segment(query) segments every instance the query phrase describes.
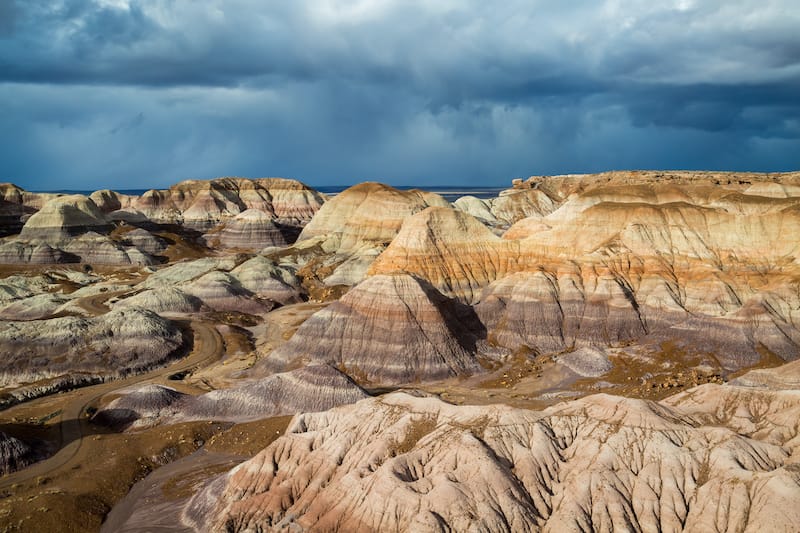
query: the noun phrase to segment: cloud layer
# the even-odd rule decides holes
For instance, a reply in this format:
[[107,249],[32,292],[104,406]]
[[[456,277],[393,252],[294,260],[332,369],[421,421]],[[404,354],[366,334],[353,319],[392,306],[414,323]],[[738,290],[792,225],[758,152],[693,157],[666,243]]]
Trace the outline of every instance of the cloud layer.
[[377,179],[396,184],[505,184],[515,176],[628,168],[696,168],[769,171],[800,169],[800,9],[794,0],[682,1],[656,3],[640,0],[501,1],[468,1],[342,0],[196,2],[188,0],[24,0],[0,2],[0,177],[31,189],[162,186],[189,177],[286,175],[318,185]]

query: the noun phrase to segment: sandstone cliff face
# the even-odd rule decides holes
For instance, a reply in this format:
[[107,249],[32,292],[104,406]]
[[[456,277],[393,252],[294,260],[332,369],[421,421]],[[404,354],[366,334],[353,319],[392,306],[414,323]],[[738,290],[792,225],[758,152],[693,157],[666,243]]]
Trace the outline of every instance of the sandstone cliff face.
[[[574,530],[699,531],[737,529],[752,531],[790,531],[800,518],[794,502],[800,497],[800,475],[797,471],[797,411],[800,405],[796,391],[755,391],[728,386],[705,385],[660,404],[599,394],[537,412],[500,406],[455,407],[431,398],[417,398],[397,393],[326,412],[295,416],[286,434],[250,460],[206,485],[183,510],[184,522],[198,530],[248,531],[293,528],[333,531],[401,530],[406,531],[570,531]],[[749,406],[749,411],[737,411],[737,406]]]
[[329,364],[341,369],[360,383],[391,384],[426,381],[470,373],[479,369],[475,356],[476,329],[480,327],[471,310],[445,298],[427,283],[406,275],[388,276],[372,276],[352,289],[340,300],[311,316],[287,343],[270,354],[261,366],[271,369],[293,368],[308,363]]

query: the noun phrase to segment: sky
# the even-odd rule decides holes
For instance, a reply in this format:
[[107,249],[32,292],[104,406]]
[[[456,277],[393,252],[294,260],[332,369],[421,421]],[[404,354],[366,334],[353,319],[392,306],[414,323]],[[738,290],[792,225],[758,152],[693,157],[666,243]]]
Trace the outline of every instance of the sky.
[[188,178],[285,176],[319,186],[375,180],[397,185],[504,186],[517,177],[624,169],[682,169],[782,171],[800,170],[800,5],[796,0],[502,0],[411,0],[212,0],[0,0],[0,179],[32,190],[163,187]]

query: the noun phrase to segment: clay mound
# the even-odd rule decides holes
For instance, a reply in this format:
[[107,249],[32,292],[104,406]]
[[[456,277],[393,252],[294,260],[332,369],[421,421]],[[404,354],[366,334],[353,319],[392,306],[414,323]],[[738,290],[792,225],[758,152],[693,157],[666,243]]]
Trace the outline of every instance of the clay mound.
[[152,384],[125,391],[121,391],[123,395],[96,412],[92,418],[93,422],[121,429],[126,428],[143,428],[155,424],[161,417],[175,412],[180,404],[186,401],[189,396],[169,387]]
[[481,328],[471,310],[447,299],[426,283],[407,275],[382,275],[370,277],[355,287],[339,300],[307,319],[289,341],[269,355],[264,364],[274,369],[285,369],[308,363],[328,364],[341,369],[360,383],[393,384],[432,380],[475,372],[479,367],[474,356],[476,333]]
[[469,195],[460,197],[453,202],[454,207],[471,215],[485,223],[492,225],[500,223],[500,222],[491,210],[491,199],[482,199]]
[[227,271],[233,269],[236,265],[235,259],[231,257],[204,257],[204,258],[193,260],[185,260],[160,269],[153,273],[143,282],[138,285],[137,288],[153,288],[170,287],[196,279],[210,272],[217,270]]
[[302,301],[301,294],[301,283],[293,270],[287,267],[277,265],[272,261],[262,256],[254,256],[231,271],[243,288],[249,291],[261,299],[273,301],[283,305]]
[[[722,401],[688,408],[601,395],[559,405],[540,413],[501,406],[455,407],[436,400],[396,393],[325,412],[295,416],[286,433],[253,458],[213,481],[191,499],[183,513],[184,523],[196,529],[223,529],[239,531],[289,527],[312,530],[341,531],[399,530],[404,531],[511,531],[724,530],[734,524],[743,530],[776,531],[791,530],[800,518],[795,502],[800,496],[800,480],[790,458],[797,445],[797,424],[780,414],[796,415],[799,398],[773,398],[774,418],[787,424],[765,438],[757,432],[747,437],[721,424],[702,425],[690,411],[715,409]],[[725,414],[737,410],[735,405],[721,405]]]
[[20,232],[20,239],[30,241],[43,241],[49,243],[60,243],[74,236],[90,231],[105,233],[112,229],[112,225],[93,201],[85,196],[81,195],[70,195],[56,198],[48,202],[36,213],[29,218]]
[[0,264],[50,264],[75,263],[80,261],[80,257],[73,254],[68,253],[44,243],[32,244],[15,241],[11,241],[0,245]]
[[276,374],[247,384],[229,389],[215,391],[190,399],[175,416],[176,421],[193,420],[211,420],[240,422],[303,412],[326,410],[336,406],[354,403],[369,396],[348,377],[332,367],[325,365],[313,365],[289,372]]
[[117,377],[148,370],[167,361],[183,343],[183,337],[179,329],[170,322],[147,310],[133,308],[121,310],[115,310],[95,318],[66,317],[22,322],[0,322],[0,386],[15,386],[44,379],[51,379],[67,376],[82,376],[89,380],[96,377]]
[[267,213],[258,209],[248,209],[225,222],[211,233],[206,236],[206,240],[212,248],[230,248],[260,250],[267,247],[287,245],[286,241],[280,230],[276,227],[271,216]]
[[1,431],[0,432],[0,475],[5,475],[25,467],[31,464],[37,460],[37,455],[34,449],[24,442]]
[[132,246],[125,246],[104,235],[93,232],[88,232],[74,238],[62,245],[63,252],[72,256],[80,258],[80,262],[110,265],[135,265],[144,266],[156,264],[156,260],[148,254]]
[[766,369],[756,369],[748,372],[731,381],[730,384],[743,387],[766,388],[777,390],[785,389],[788,390],[800,390],[800,361],[795,361],[779,367]]
[[124,244],[133,247],[142,252],[153,255],[157,255],[167,249],[167,242],[144,229],[138,228],[124,234]]
[[107,189],[95,191],[89,195],[89,197],[103,213],[107,214],[122,209],[129,208],[130,206],[137,197],[134,196],[123,194]]
[[449,206],[448,202],[437,195],[416,190],[402,191],[380,183],[368,182],[353,186],[337,195],[323,206],[301,233],[298,242],[317,238],[327,238],[326,247],[341,253],[368,243],[389,243],[398,232],[405,218],[430,206]]
[[146,290],[129,297],[121,299],[112,305],[115,309],[130,308],[140,308],[147,309],[156,313],[190,313],[200,311],[203,306],[203,302],[195,296],[188,294],[177,288],[171,287]]
[[517,266],[519,252],[515,244],[500,239],[470,214],[450,208],[431,207],[406,219],[398,235],[372,265],[369,274],[387,274],[397,272],[405,272],[426,280],[443,293],[470,302],[475,300],[484,286]]
[[50,316],[55,313],[58,309],[70,300],[59,294],[47,293],[43,293],[20,299],[4,306],[0,306],[0,320],[33,320],[42,319]]
[[183,292],[200,300],[207,306],[218,311],[236,311],[253,314],[266,313],[273,307],[271,303],[259,300],[255,295],[243,287],[235,277],[229,273],[217,271],[212,271],[180,287]]

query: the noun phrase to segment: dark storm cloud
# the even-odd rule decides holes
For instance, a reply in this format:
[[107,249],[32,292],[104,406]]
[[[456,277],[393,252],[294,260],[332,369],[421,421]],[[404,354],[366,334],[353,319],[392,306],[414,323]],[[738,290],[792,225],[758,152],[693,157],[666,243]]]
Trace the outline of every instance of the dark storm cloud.
[[800,167],[800,11],[793,0],[654,3],[636,0],[545,2],[442,2],[309,0],[304,2],[149,0],[4,1],[0,3],[0,136],[3,147],[0,177],[32,188],[161,185],[189,176],[285,174],[315,183],[383,179],[396,183],[504,183],[516,175],[640,167],[679,167],[778,170]]

